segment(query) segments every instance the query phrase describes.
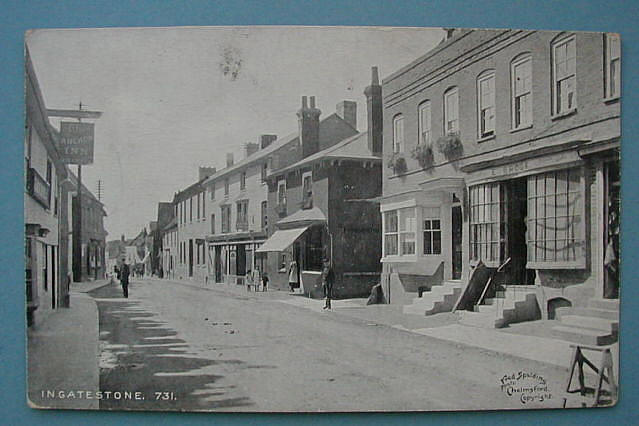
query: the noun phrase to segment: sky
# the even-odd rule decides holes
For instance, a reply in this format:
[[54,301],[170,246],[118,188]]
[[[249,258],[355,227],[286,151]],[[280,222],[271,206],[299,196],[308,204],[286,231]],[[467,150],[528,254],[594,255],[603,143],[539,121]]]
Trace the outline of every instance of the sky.
[[[76,109],[81,101],[84,109],[102,111],[102,116],[95,121],[94,163],[82,168],[83,183],[96,194],[98,179],[103,183],[102,199],[107,211],[105,226],[112,240],[123,234],[130,239],[156,218],[158,202],[171,200],[176,192],[198,180],[198,166],[224,168],[227,152],[233,152],[236,162],[244,158],[243,147],[246,142],[256,142],[259,134],[274,134],[283,137],[297,130],[296,111],[300,108],[302,95],[315,96],[323,118],[335,112],[335,105],[342,100],[355,100],[358,105],[358,130],[366,131],[366,101],[363,91],[370,83],[372,66],[378,66],[381,79],[429,51],[444,38],[442,29],[348,27],[174,27],[165,28],[39,29],[27,33],[26,40],[46,106],[50,109]],[[59,129],[60,119],[51,117],[52,124]]]

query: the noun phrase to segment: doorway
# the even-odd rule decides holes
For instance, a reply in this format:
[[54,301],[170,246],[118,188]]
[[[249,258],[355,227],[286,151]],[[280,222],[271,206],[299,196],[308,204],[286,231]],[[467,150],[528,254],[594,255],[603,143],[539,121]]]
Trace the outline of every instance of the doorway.
[[451,210],[452,242],[452,279],[457,280],[461,279],[463,258],[462,251],[462,209],[460,205],[454,205]]
[[214,262],[214,266],[215,282],[217,283],[221,283],[222,281],[222,247],[220,246],[215,246]]
[[620,208],[620,173],[618,160],[604,164],[604,233],[603,237],[604,257],[604,298],[611,299],[617,299],[619,296],[619,254]]
[[504,260],[510,256],[511,260],[506,270],[507,278],[506,284],[521,285],[530,285],[534,284],[534,271],[526,269],[527,259],[527,246],[526,242],[527,220],[527,190],[528,180],[525,176],[524,178],[514,179],[506,182],[506,213],[505,217],[506,235],[506,255]]

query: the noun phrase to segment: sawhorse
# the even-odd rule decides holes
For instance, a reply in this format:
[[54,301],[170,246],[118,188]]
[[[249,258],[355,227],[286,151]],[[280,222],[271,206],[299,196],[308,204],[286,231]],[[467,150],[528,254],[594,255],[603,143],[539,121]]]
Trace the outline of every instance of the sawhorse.
[[[603,382],[604,381],[608,384],[611,400],[614,404],[617,396],[617,387],[613,370],[613,360],[610,348],[604,347],[581,345],[570,345],[572,352],[572,359],[570,367],[570,373],[566,389],[566,392],[571,393],[579,392],[583,397],[586,393],[586,388],[584,380],[584,364],[591,368],[598,376],[595,391],[595,400],[593,406],[599,406]],[[602,355],[600,367],[598,368],[582,354],[584,350],[600,352]],[[578,372],[579,388],[572,390],[570,388],[574,374],[576,368]],[[565,406],[566,400],[563,401]]]

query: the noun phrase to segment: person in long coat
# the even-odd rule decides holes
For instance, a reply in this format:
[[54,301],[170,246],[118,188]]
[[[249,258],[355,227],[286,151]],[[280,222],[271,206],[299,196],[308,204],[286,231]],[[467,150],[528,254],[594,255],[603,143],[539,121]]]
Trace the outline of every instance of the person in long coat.
[[129,265],[125,262],[122,266],[120,273],[120,279],[122,287],[124,297],[128,299],[128,292],[129,278],[130,272]]
[[325,298],[325,305],[322,309],[332,309],[331,304],[334,280],[334,274],[328,259],[324,259],[324,262],[321,275],[322,284],[324,292]]
[[297,262],[294,260],[290,262],[289,269],[289,283],[290,291],[294,293],[294,289],[299,287],[299,279],[298,266]]

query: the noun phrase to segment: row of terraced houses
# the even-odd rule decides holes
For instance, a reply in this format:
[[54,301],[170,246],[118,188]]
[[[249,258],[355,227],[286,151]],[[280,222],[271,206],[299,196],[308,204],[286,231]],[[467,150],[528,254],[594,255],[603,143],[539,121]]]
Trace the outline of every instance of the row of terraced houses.
[[385,302],[404,305],[404,312],[425,314],[462,309],[465,322],[493,327],[540,318],[561,320],[556,332],[566,335],[585,335],[578,326],[610,319],[609,333],[591,333],[599,343],[616,333],[619,286],[619,253],[620,41],[618,35],[609,34],[495,30],[449,30],[444,42],[379,82],[376,67],[366,92],[367,131],[358,131],[356,102],[340,101],[335,112],[323,118],[314,97],[303,97],[297,116],[298,130],[287,136],[261,135],[256,143],[245,144],[246,157],[236,163],[230,154],[223,170],[201,169],[198,181],[176,194],[171,204],[173,216],[162,229],[161,268],[164,277],[197,280],[212,286],[221,283],[243,286],[248,272],[256,269],[269,275],[271,288],[286,289],[290,262],[299,264],[300,291],[312,297],[320,296],[319,273],[323,259],[330,259],[336,274],[336,298],[368,295],[373,285],[381,283]]

